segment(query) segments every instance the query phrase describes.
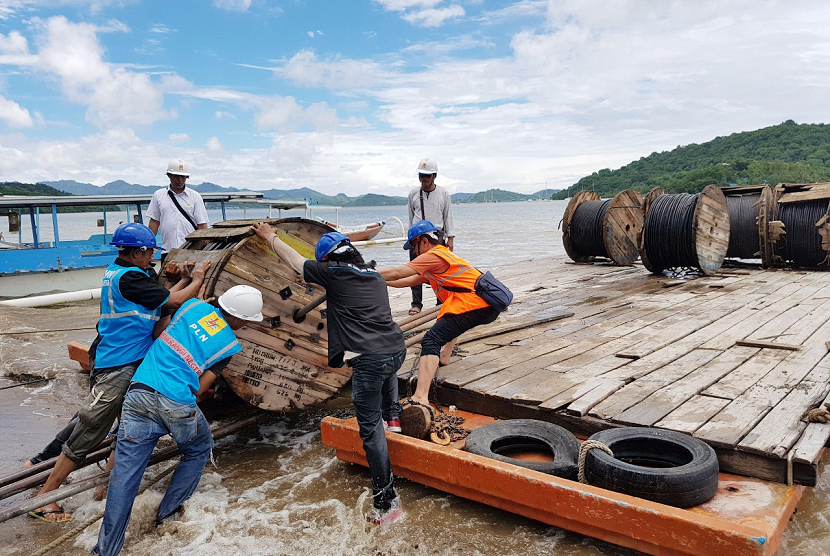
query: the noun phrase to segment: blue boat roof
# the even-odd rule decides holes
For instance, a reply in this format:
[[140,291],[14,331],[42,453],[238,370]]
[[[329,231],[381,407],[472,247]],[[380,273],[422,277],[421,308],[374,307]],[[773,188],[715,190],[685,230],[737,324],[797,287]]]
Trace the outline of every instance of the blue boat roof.
[[[72,195],[68,196],[0,196],[0,208],[26,208],[52,206],[81,206],[104,205],[139,204],[149,204],[152,195]],[[261,200],[264,194],[250,191],[222,193],[199,193],[205,202],[227,202],[237,200]],[[291,202],[273,201],[272,206],[276,207],[281,204],[290,205],[281,208],[291,208],[307,206],[305,202]]]

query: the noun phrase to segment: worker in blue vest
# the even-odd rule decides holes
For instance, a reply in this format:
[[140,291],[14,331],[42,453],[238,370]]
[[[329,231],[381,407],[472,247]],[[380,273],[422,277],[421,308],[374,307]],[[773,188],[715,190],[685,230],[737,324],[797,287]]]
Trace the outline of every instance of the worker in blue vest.
[[225,368],[231,356],[243,350],[234,333],[248,321],[261,322],[263,301],[260,291],[250,286],[240,285],[231,288],[219,297],[217,306],[198,299],[189,300],[174,314],[170,324],[154,343],[134,375],[125,398],[116,446],[115,467],[111,476],[104,516],[97,543],[91,553],[112,556],[121,552],[133,504],[149,459],[160,437],[170,433],[183,454],[157,511],[157,523],[174,514],[196,489],[214,444],[208,423],[196,403],[196,396],[206,391]]
[[[150,265],[155,251],[162,248],[156,243],[156,237],[148,227],[138,223],[129,223],[117,227],[110,243],[118,248],[118,257],[105,270],[101,292],[100,317],[97,327],[98,335],[90,349],[90,359],[95,361],[90,377],[90,393],[76,416],[77,420],[72,428],[66,427],[49,446],[59,443],[61,451],[53,469],[39,493],[44,494],[57,489],[80,462],[101,445],[120,413],[123,400],[133,374],[158,335],[167,323],[169,318],[162,318],[162,309],[173,310],[198,293],[210,263],[205,263],[191,273],[187,271],[169,290],[158,283],[156,274]],[[71,519],[71,515],[55,502],[30,512],[28,516],[51,522],[64,522]]]

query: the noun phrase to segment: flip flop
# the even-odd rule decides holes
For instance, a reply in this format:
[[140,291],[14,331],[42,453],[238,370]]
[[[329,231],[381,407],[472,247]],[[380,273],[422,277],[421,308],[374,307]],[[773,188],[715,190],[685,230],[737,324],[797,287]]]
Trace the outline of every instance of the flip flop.
[[38,519],[46,522],[53,523],[64,523],[72,520],[72,516],[66,518],[53,520],[46,517],[44,517],[48,514],[64,514],[66,513],[63,507],[59,507],[59,510],[51,510],[29,511],[27,515],[32,518]]
[[421,308],[412,306],[409,311],[409,315],[413,316],[421,313]]

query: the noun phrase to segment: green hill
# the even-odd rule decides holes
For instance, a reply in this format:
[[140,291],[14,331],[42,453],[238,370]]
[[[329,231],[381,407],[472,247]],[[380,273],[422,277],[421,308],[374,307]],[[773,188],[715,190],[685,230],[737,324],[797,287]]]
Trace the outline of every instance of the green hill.
[[790,119],[782,124],[750,132],[737,133],[701,144],[679,146],[671,151],[651,154],[616,170],[604,169],[584,177],[571,187],[554,195],[553,199],[563,199],[572,196],[580,190],[593,190],[602,197],[610,197],[621,190],[633,189],[644,193],[655,187],[665,187],[669,193],[698,192],[706,185],[715,184],[722,186],[769,183],[830,181],[830,126],[823,124],[797,124]]
[[468,198],[465,202],[473,203],[492,202],[503,202],[524,201],[530,198],[530,195],[523,194],[499,189],[491,189],[474,194]]

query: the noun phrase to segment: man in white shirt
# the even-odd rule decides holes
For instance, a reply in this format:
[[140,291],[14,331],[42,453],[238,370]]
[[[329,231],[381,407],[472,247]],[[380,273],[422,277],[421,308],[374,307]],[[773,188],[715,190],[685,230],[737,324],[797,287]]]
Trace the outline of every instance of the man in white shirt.
[[169,188],[157,190],[153,195],[146,213],[150,220],[148,226],[154,234],[161,230],[162,246],[166,251],[180,247],[185,241],[186,236],[195,230],[207,228],[209,220],[204,202],[199,193],[192,189],[186,187],[186,181],[190,174],[186,161],[175,159],[169,162],[167,169],[167,175],[170,181]]
[[[440,187],[434,182],[437,176],[437,164],[435,160],[430,158],[423,158],[418,165],[418,175],[421,186],[411,190],[408,197],[408,205],[409,227],[422,220],[428,220],[437,226],[442,233],[443,239],[442,243],[452,252],[454,244],[454,233],[451,196],[446,188]],[[408,314],[413,315],[421,312],[423,304],[422,284],[417,285],[411,288],[412,294],[411,308]],[[410,260],[415,259],[414,249],[410,254]]]

